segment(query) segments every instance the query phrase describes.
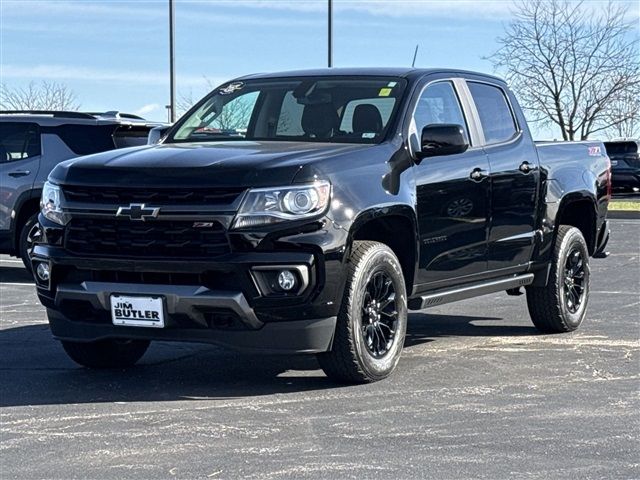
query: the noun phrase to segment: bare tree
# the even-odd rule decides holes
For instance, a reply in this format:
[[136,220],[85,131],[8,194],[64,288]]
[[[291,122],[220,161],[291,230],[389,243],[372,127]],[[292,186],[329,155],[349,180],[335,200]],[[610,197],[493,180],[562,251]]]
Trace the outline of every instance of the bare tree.
[[581,2],[571,2],[567,0],[521,0],[516,3],[513,20],[502,37],[497,40],[502,46],[490,57],[497,70],[504,70],[506,78],[520,98],[531,120],[558,125],[565,140],[586,139],[595,133],[610,129],[629,120],[634,114],[630,109],[619,115],[612,114],[617,105],[637,91],[640,84],[640,62],[638,54],[638,39],[633,33],[633,25],[625,20],[628,7],[612,1],[596,14]]
[[[222,130],[243,130],[247,127],[254,105],[254,98],[248,98],[245,96],[240,96],[229,100],[219,112],[214,112],[212,119],[204,119],[204,122],[210,127]],[[186,93],[181,93],[178,98],[177,103],[177,110],[181,116],[195,104],[192,89]],[[215,89],[216,85],[208,78],[204,76],[207,86],[207,90],[211,91]]]
[[[177,116],[180,117],[187,111],[198,101],[194,99],[193,89],[190,89],[186,92],[180,92],[176,102]],[[209,92],[215,89],[217,85],[214,84],[213,81],[206,76],[202,76],[206,84],[205,90]]]
[[193,91],[190,89],[187,93],[180,92],[176,101],[176,117],[179,118],[195,104],[193,96]]
[[233,99],[225,104],[212,122],[210,126],[223,130],[246,130],[249,123],[255,102],[248,98],[246,94]]
[[42,81],[41,83],[31,82],[25,87],[11,88],[5,85],[0,85],[0,109],[5,110],[58,110],[75,111],[79,109],[80,105],[77,101],[75,93],[64,84],[53,82]]
[[608,132],[614,137],[631,138],[636,138],[640,136],[640,87],[637,92],[629,94],[628,96],[620,98],[613,103],[607,113],[607,122],[613,125]]

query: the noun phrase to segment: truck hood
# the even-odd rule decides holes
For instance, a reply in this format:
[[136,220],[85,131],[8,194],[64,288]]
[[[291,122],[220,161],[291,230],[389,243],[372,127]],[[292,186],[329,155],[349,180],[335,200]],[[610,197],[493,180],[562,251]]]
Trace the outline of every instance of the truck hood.
[[115,150],[78,158],[59,164],[48,177],[55,183],[66,185],[100,186],[119,185],[155,187],[194,187],[213,186],[252,187],[286,185],[290,184],[299,170],[305,166],[329,158],[372,147],[371,145],[338,144],[299,142],[226,141],[222,142],[164,144]]

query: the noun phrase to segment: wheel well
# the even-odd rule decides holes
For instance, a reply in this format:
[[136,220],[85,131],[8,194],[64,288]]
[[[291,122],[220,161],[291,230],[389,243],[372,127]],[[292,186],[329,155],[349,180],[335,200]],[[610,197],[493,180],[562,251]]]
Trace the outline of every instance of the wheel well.
[[400,262],[402,268],[408,295],[412,293],[416,260],[415,235],[415,228],[410,219],[406,217],[398,215],[375,218],[358,227],[353,236],[353,240],[367,240],[380,242],[385,244],[391,248]]
[[40,198],[33,198],[24,202],[17,213],[15,224],[14,235],[14,244],[15,248],[18,253],[19,247],[19,240],[20,234],[22,227],[29,217],[35,213],[39,211]]
[[563,207],[557,222],[557,226],[562,224],[574,226],[580,230],[588,246],[589,253],[593,254],[595,250],[596,240],[596,217],[593,205],[591,201],[586,199],[572,201]]

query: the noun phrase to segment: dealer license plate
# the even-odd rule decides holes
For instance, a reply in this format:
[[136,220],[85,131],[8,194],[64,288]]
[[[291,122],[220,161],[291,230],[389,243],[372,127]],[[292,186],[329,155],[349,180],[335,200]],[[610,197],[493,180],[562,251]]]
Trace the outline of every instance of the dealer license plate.
[[117,295],[111,295],[111,306],[112,324],[122,326],[149,327],[164,328],[164,306],[162,297],[123,296]]

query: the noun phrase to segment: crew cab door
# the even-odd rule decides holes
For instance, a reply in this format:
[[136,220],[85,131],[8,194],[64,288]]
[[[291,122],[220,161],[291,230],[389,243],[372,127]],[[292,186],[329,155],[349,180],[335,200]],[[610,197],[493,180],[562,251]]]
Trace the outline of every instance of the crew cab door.
[[493,271],[524,266],[530,261],[535,240],[535,224],[540,177],[537,152],[529,134],[520,127],[507,92],[500,85],[468,80],[467,85],[476,110],[484,145],[484,150],[488,156],[491,173],[491,218],[488,241],[488,270]]
[[419,268],[416,281],[419,285],[443,283],[458,283],[452,280],[483,272],[487,269],[487,243],[489,184],[489,164],[486,154],[476,142],[474,131],[470,132],[455,80],[441,80],[427,85],[418,96],[410,128],[415,133],[419,134],[424,126],[436,124],[456,124],[462,126],[470,143],[469,149],[465,153],[425,158],[413,168],[416,182],[418,223],[420,243]]

